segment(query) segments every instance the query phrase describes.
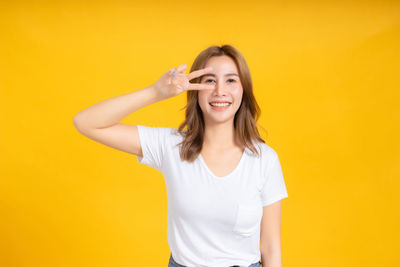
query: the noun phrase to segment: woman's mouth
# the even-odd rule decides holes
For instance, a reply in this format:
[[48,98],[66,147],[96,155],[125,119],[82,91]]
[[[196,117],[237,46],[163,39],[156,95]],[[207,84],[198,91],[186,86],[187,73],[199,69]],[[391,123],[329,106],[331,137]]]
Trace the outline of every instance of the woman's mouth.
[[212,109],[218,111],[222,111],[228,109],[231,105],[233,103],[229,102],[211,102],[209,103]]

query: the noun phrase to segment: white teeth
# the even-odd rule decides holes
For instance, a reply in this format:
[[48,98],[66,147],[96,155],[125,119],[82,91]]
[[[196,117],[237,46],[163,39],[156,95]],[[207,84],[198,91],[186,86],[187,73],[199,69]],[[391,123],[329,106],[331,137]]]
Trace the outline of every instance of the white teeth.
[[210,105],[220,107],[227,106],[231,104],[229,103],[210,103]]

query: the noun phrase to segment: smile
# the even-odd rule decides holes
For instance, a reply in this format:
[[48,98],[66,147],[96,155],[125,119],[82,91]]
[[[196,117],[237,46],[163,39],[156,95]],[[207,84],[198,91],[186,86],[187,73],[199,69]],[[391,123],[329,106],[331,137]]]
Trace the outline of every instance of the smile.
[[214,102],[215,103],[209,103],[213,110],[220,111],[222,111],[228,109],[231,105],[231,103],[226,102],[222,103],[218,103]]

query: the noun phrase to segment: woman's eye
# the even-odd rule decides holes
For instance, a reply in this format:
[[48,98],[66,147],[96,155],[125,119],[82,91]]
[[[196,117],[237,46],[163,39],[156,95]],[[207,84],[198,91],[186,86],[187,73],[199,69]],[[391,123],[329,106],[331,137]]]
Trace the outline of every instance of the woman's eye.
[[[204,80],[206,81],[204,82],[215,81],[211,79],[206,79],[208,80]],[[235,80],[233,79],[228,79],[229,82],[235,82]]]

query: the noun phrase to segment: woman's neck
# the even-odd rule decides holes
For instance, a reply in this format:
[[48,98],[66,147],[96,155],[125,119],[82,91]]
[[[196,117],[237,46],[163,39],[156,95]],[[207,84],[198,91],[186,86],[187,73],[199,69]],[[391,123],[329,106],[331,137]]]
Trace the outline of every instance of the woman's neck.
[[203,148],[220,151],[223,150],[228,150],[234,148],[241,147],[241,146],[237,139],[235,135],[236,135],[233,125],[227,124],[218,124],[216,125],[209,126],[205,128],[205,133],[203,143]]

